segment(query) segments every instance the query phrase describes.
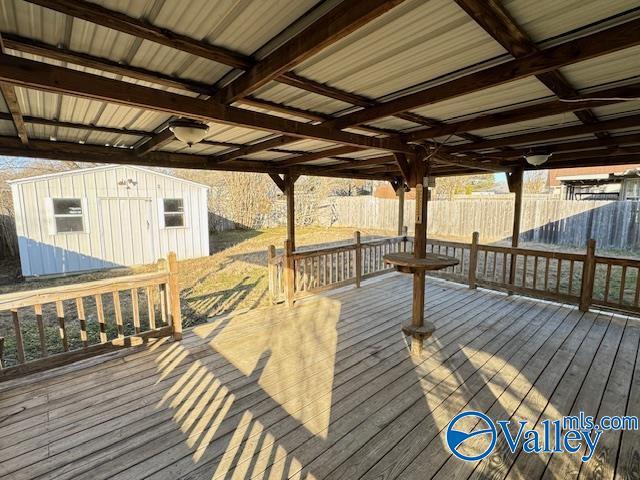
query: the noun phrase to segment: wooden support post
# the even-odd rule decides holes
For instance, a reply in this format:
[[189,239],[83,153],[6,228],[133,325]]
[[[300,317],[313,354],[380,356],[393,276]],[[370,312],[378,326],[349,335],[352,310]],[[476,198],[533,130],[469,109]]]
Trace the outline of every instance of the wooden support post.
[[290,307],[294,305],[295,285],[295,274],[294,267],[293,250],[291,241],[287,239],[284,244],[284,274],[285,296],[286,304]]
[[295,239],[295,190],[294,186],[298,176],[290,174],[286,174],[284,178],[285,188],[284,192],[286,197],[287,231],[287,240],[289,240],[291,244],[291,252],[295,251],[296,246]]
[[468,284],[470,289],[477,289],[476,278],[477,266],[478,252],[479,236],[479,232],[473,232],[472,237],[469,260]]
[[169,252],[167,260],[168,270],[168,281],[170,312],[171,324],[173,332],[173,338],[178,341],[182,339],[182,326],[180,300],[180,292],[178,278],[178,269],[176,253],[174,252]]
[[[513,219],[512,238],[512,247],[516,249],[519,245],[519,239],[521,223],[522,209],[523,183],[523,167],[514,169],[513,173],[507,174],[507,181],[510,192],[515,194]],[[517,266],[517,256],[513,252],[511,256],[509,279],[509,284],[513,285],[515,281],[516,270]]]
[[[422,353],[424,339],[429,337],[433,330],[433,325],[429,323],[425,324],[424,320],[425,306],[425,270],[419,269],[413,273],[413,286],[412,319],[410,324],[403,327],[404,334],[411,335],[411,355],[419,357]],[[428,192],[427,166],[419,157],[414,164],[414,169],[416,181],[416,207],[414,231],[414,257],[418,259],[425,258],[426,254],[427,224]]]
[[403,252],[407,252],[408,238],[408,228],[407,226],[403,226],[402,235],[403,236],[402,243],[403,247],[402,245]]
[[397,190],[398,202],[398,227],[397,231],[399,236],[403,235],[404,223],[404,212],[405,196],[405,192],[404,183],[401,182]]
[[593,238],[587,241],[587,249],[582,274],[582,279],[580,300],[579,309],[580,311],[584,312],[588,311],[592,300],[595,276],[596,264],[595,260],[596,242]]
[[274,260],[276,255],[276,250],[274,245],[269,245],[267,252],[268,279],[269,292],[272,305],[273,304],[276,304],[278,290],[276,286],[276,280]]
[[361,234],[358,230],[354,233],[355,251],[355,282],[356,288],[360,288],[362,273],[362,255],[361,238]]

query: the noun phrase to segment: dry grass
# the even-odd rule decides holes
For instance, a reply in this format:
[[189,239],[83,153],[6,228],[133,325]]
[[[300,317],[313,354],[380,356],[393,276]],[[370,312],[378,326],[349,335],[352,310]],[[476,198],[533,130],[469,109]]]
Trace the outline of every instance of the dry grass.
[[[208,317],[224,313],[255,308],[269,303],[266,257],[267,247],[272,244],[281,247],[286,236],[285,227],[262,230],[240,230],[218,233],[211,237],[211,256],[179,261],[179,277],[181,289],[181,303],[184,325],[188,327],[206,321]],[[36,279],[16,283],[14,273],[7,273],[4,278],[5,284],[0,286],[0,294],[24,290],[31,290],[85,282],[150,271],[156,266],[149,265],[138,267],[88,273],[55,278]],[[297,244],[299,249],[319,244],[349,242],[353,240],[354,228],[299,227],[297,231]],[[39,342],[35,317],[32,309],[21,309],[19,313],[27,356],[30,360],[39,357]],[[50,353],[61,352],[54,305],[44,305],[43,313],[46,323],[47,346]],[[7,311],[0,314],[0,336],[6,336],[4,360],[7,365],[15,363],[15,346],[12,320]],[[67,332],[71,348],[79,348],[81,344],[75,304],[70,301],[64,303]],[[121,292],[121,303],[126,334],[134,333],[130,292]],[[85,299],[90,344],[98,341],[97,323],[93,299]],[[109,295],[104,295],[103,299],[107,324],[107,334],[110,339],[116,337],[112,302]],[[145,297],[140,294],[140,307],[142,326],[147,322]],[[363,237],[392,234],[378,230],[361,230]],[[3,271],[8,272],[16,268],[15,263],[4,262]]]

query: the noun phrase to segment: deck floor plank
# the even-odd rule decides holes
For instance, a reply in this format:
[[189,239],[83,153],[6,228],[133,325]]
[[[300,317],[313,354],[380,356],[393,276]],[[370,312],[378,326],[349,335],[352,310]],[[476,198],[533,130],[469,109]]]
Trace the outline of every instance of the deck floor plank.
[[436,334],[426,342],[423,358],[412,359],[398,325],[410,316],[411,279],[406,275],[390,274],[365,282],[359,290],[351,287],[304,298],[293,309],[277,306],[215,318],[208,324],[187,330],[181,342],[160,341],[152,345],[115,352],[0,384],[0,479],[188,479],[259,478],[350,479],[583,478],[634,479],[640,469],[639,431],[607,432],[592,462],[582,466],[576,456],[511,454],[500,438],[493,455],[478,464],[459,461],[449,453],[444,436],[448,421],[461,410],[472,409],[486,411],[491,418],[524,419],[540,428],[540,422],[582,410],[593,415],[640,414],[640,320],[603,313],[580,313],[574,308],[428,279],[427,317],[436,324]]

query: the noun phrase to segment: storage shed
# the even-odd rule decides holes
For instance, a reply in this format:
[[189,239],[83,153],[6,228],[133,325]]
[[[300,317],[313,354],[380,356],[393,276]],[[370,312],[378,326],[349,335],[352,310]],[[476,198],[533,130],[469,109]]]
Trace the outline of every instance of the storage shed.
[[208,190],[207,186],[141,167],[131,166],[106,165],[95,168],[75,170],[15,180],[11,182],[22,272],[24,276],[49,275],[151,263],[173,251],[182,259],[209,255],[207,199]]

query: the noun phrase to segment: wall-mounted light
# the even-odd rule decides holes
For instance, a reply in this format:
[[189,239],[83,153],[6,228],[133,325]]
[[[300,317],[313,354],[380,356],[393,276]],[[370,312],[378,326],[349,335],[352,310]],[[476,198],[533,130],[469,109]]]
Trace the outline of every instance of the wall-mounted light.
[[189,147],[202,141],[205,137],[209,129],[208,125],[197,121],[185,119],[180,119],[171,122],[169,128],[178,140],[186,143]]

